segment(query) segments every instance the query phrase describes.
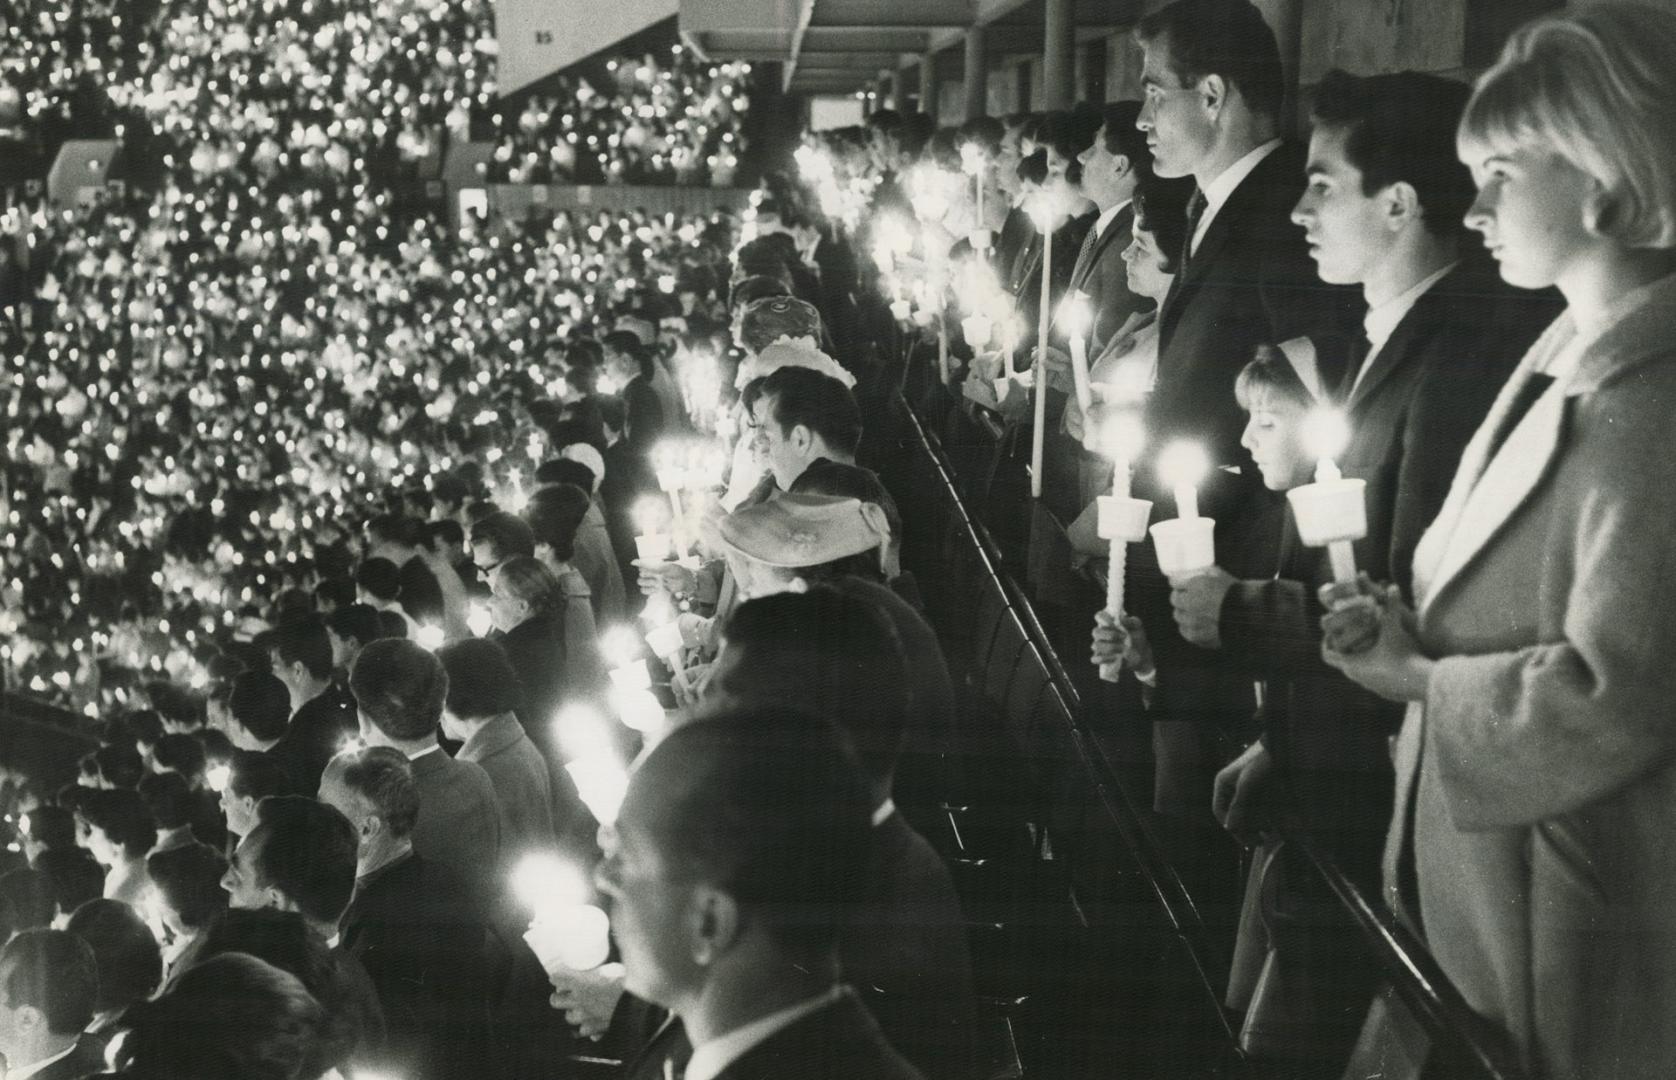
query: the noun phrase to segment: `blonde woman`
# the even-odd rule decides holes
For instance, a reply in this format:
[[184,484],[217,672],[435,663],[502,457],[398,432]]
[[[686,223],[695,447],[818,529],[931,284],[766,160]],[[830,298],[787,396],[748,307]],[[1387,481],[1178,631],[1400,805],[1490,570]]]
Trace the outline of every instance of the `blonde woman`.
[[1385,598],[1376,647],[1353,656],[1326,649],[1325,659],[1374,692],[1411,704],[1396,756],[1397,802],[1385,869],[1390,902],[1423,930],[1430,949],[1472,1006],[1507,1032],[1531,1074],[1553,1080],[1667,1077],[1676,1058],[1676,588],[1676,456],[1668,447],[1676,384],[1676,14],[1612,3],[1522,27],[1475,88],[1457,143],[1481,190],[1465,220],[1482,234],[1510,284],[1560,289],[1568,308],[1528,352],[1465,452],[1448,498],[1413,559],[1417,612]]

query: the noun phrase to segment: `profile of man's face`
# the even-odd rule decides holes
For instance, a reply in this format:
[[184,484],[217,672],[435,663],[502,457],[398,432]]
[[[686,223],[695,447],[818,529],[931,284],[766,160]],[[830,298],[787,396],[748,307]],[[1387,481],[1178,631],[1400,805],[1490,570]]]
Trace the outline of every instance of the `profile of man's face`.
[[678,874],[678,866],[666,858],[638,811],[646,809],[643,800],[626,800],[616,824],[601,830],[600,842],[604,856],[596,871],[596,883],[609,902],[613,934],[618,943],[625,972],[625,988],[638,997],[674,1009],[702,985],[704,968],[694,957],[696,915],[692,909],[695,885]]
[[267,890],[258,882],[257,865],[265,836],[262,830],[255,829],[241,840],[234,850],[221,883],[228,895],[230,908],[253,910],[268,907]]
[[1143,105],[1136,122],[1137,129],[1146,132],[1153,155],[1153,170],[1160,177],[1176,178],[1191,176],[1214,148],[1215,128],[1203,102],[1203,96],[1196,80],[1183,80],[1175,71],[1168,39],[1158,38],[1143,44]]

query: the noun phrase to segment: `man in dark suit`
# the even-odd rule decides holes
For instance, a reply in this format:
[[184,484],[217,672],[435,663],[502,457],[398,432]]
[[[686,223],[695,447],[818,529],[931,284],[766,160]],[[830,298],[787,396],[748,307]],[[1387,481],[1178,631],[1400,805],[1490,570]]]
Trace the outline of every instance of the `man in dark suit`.
[[436,656],[407,639],[383,639],[369,644],[356,659],[350,685],[358,703],[361,737],[370,746],[394,747],[410,761],[422,808],[412,833],[412,844],[420,855],[450,869],[474,888],[489,889],[501,863],[500,817],[490,779],[479,764],[451,759],[438,744],[437,733],[447,689],[447,676]]
[[97,964],[91,948],[79,937],[62,930],[36,929],[17,934],[0,952],[0,1055],[4,1055],[6,1076],[38,1080],[77,1080],[101,1072],[102,1063],[97,1044],[81,1035],[93,1018],[98,988]]
[[748,1080],[796,1075],[811,1080],[911,1080],[922,1075],[893,1051],[856,995],[839,981],[839,921],[857,899],[869,848],[871,800],[863,774],[831,724],[783,709],[757,709],[723,714],[676,729],[642,761],[633,776],[597,878],[610,903],[630,993],[668,1008],[680,1019],[694,1048],[684,1074],[693,1080]]
[[1102,123],[1091,145],[1081,153],[1082,192],[1098,206],[1100,212],[1073,267],[1068,289],[1089,295],[1093,316],[1087,332],[1089,358],[1096,357],[1130,317],[1151,307],[1151,302],[1129,290],[1124,253],[1132,239],[1133,199],[1139,177],[1152,171],[1151,150],[1135,125],[1140,109],[1139,102],[1127,101],[1104,105],[1101,110]]
[[353,705],[333,684],[333,651],[327,627],[319,618],[312,615],[284,624],[275,630],[270,651],[275,674],[285,684],[293,710],[285,734],[272,752],[294,767],[298,793],[313,797],[326,764],[358,729]]
[[410,763],[392,747],[342,753],[330,764],[322,780],[321,799],[347,816],[358,838],[357,878],[353,897],[342,919],[341,946],[362,964],[375,986],[385,1015],[391,1059],[404,1076],[443,1080],[481,1076],[487,1048],[486,950],[489,938],[466,883],[447,867],[424,857],[415,851],[414,830],[422,811],[420,790]]

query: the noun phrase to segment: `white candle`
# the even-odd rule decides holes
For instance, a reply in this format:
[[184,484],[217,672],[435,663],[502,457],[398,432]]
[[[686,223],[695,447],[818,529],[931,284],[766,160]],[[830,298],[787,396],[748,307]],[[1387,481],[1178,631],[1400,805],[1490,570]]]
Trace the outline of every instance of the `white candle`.
[[1185,519],[1198,518],[1197,486],[1209,469],[1208,460],[1202,448],[1195,443],[1180,440],[1166,448],[1159,460],[1159,476],[1173,491],[1179,517]]
[[1043,490],[1044,443],[1045,436],[1047,377],[1045,370],[1045,352],[1049,339],[1054,211],[1048,196],[1044,193],[1039,195],[1032,213],[1042,234],[1041,280],[1036,358],[1033,370],[1036,376],[1031,459],[1031,492],[1033,498],[1040,498]]
[[1311,546],[1326,546],[1335,582],[1352,583],[1358,578],[1352,541],[1366,536],[1365,485],[1361,480],[1346,480],[1335,460],[1349,444],[1350,430],[1343,412],[1322,407],[1305,418],[1302,434],[1304,446],[1317,461],[1313,483],[1288,492],[1300,538]]
[[[1131,498],[1132,462],[1142,449],[1145,438],[1138,411],[1126,409],[1112,412],[1101,427],[1099,441],[1101,449],[1112,458],[1114,466],[1112,496],[1100,507],[1099,532],[1109,543],[1109,558],[1106,611],[1120,627],[1123,615],[1127,544],[1144,538],[1152,504]],[[1122,666],[1120,661],[1100,666],[1100,677],[1106,682],[1117,682]]]
[[1061,314],[1070,348],[1075,392],[1079,407],[1086,421],[1093,404],[1093,394],[1087,357],[1087,345],[1086,338],[1092,318],[1087,295],[1079,289],[1062,304]]

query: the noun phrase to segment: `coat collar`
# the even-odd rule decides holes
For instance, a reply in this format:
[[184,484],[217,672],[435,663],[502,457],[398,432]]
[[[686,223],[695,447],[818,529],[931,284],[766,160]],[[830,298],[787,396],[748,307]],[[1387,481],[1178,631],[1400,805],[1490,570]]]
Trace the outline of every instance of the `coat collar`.
[[[1132,201],[1121,206],[1103,231],[1099,233],[1089,250],[1088,258],[1079,262],[1074,268],[1070,286],[1072,291],[1082,288],[1111,245],[1119,237],[1128,234],[1133,217],[1133,206]],[[1095,227],[1099,223],[1096,217]]]
[[457,755],[458,760],[479,762],[503,752],[515,744],[524,733],[523,729],[514,717],[508,714],[490,720],[475,732],[465,741]]
[[1383,343],[1368,369],[1352,390],[1345,404],[1346,410],[1352,412],[1372,395],[1402,364],[1414,338],[1436,325],[1440,311],[1463,279],[1463,265],[1457,263],[1449,272],[1434,282],[1417,297]]
[[[1468,445],[1446,501],[1415,552],[1414,567],[1422,617],[1516,513],[1551,470],[1560,452],[1569,399],[1597,390],[1647,360],[1671,354],[1667,315],[1676,298],[1676,274],[1630,293],[1613,310],[1596,337],[1582,334],[1570,313],[1562,314],[1527,352]],[[1507,423],[1512,407],[1526,384],[1554,358],[1581,349],[1575,369],[1558,377],[1506,437],[1493,459],[1489,457],[1490,442]]]

